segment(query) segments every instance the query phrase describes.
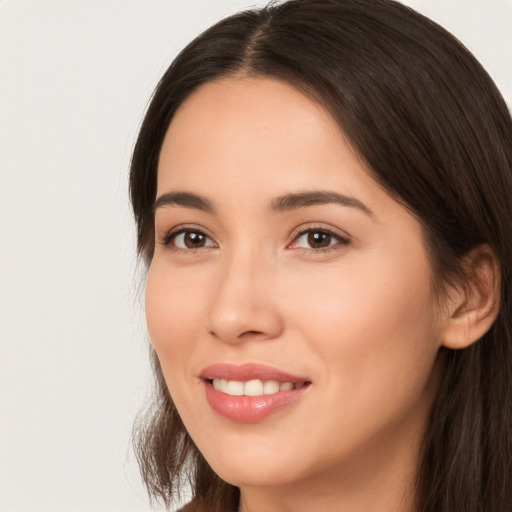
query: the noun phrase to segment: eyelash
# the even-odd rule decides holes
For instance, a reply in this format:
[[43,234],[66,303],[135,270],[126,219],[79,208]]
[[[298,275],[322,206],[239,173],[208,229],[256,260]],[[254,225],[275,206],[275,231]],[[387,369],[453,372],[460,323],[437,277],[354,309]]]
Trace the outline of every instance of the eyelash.
[[164,246],[172,250],[179,251],[196,251],[201,250],[208,249],[208,247],[201,247],[184,249],[173,246],[172,244],[176,239],[179,235],[189,233],[194,233],[204,237],[209,240],[213,240],[208,235],[201,230],[193,227],[183,226],[179,226],[171,229],[167,232],[160,243]]
[[350,240],[347,238],[327,228],[320,226],[310,226],[297,232],[294,236],[293,240],[288,247],[295,245],[304,236],[312,234],[319,234],[326,235],[336,242],[323,248],[301,247],[296,247],[296,249],[300,249],[308,252],[317,254],[339,249],[340,246],[345,246],[350,244]]
[[[179,226],[167,232],[160,243],[162,245],[174,251],[186,251],[184,252],[206,250],[210,247],[217,247],[215,243],[204,231],[193,227]],[[313,253],[324,253],[331,250],[336,250],[341,245],[345,246],[350,244],[350,240],[331,230],[324,227],[318,227],[312,226],[296,232],[292,241],[287,247],[294,246],[304,236],[312,234],[322,234],[334,239],[337,242],[321,248],[303,247],[295,247],[295,249],[299,249]],[[214,245],[186,249],[173,246],[172,244],[180,234],[195,233],[211,241]]]

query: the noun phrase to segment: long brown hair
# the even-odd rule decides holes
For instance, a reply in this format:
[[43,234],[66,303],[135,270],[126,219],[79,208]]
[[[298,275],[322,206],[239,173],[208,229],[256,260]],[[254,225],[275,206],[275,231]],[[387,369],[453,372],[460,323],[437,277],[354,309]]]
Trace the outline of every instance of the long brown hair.
[[[130,193],[137,226],[139,254],[149,263],[154,249],[153,204],[155,200],[158,158],[163,138],[177,108],[198,86],[223,76],[267,76],[281,79],[306,92],[329,111],[368,167],[373,177],[420,219],[435,275],[440,284],[464,275],[460,259],[477,244],[488,243],[496,253],[502,269],[501,308],[496,322],[481,340],[464,350],[441,349],[438,355],[442,378],[425,436],[417,478],[417,510],[424,512],[509,512],[512,507],[512,359],[511,346],[512,183],[512,124],[510,114],[496,86],[475,58],[448,32],[414,11],[392,0],[292,0],[233,15],[208,29],[185,48],[168,69],[155,90],[134,149],[130,178]],[[156,355],[152,352],[156,382],[156,400],[150,414],[138,421],[134,439],[141,470],[151,497],[171,503],[188,477],[196,503],[210,511],[226,512],[237,509],[239,490],[217,477],[189,438],[168,393]]]

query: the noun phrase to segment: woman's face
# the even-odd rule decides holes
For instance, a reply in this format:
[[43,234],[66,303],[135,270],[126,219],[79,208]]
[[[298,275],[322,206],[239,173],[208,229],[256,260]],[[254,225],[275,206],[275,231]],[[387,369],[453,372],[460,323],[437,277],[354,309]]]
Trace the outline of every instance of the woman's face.
[[409,474],[436,388],[433,366],[442,335],[444,316],[433,291],[430,269],[419,222],[370,177],[334,122],[322,107],[289,85],[267,78],[223,80],[206,84],[182,104],[168,129],[160,156],[155,216],[156,247],[147,278],[146,311],[149,331],[169,389],[184,424],[202,454],[222,478],[238,486],[282,485],[344,476],[356,479],[384,467],[400,467]]

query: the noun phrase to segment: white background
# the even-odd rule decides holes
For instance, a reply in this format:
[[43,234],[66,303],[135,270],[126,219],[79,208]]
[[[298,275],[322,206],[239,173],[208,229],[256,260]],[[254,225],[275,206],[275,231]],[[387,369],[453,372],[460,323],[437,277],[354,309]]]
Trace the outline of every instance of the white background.
[[[142,277],[136,269],[133,226],[127,197],[127,178],[130,153],[150,92],[178,50],[200,31],[227,14],[256,3],[245,0],[81,0],[0,0],[0,512],[140,512],[150,510],[129,445],[132,420],[150,392],[146,334],[142,311]],[[510,106],[512,101],[512,0],[412,0],[405,2],[438,21],[454,33],[477,55],[498,83]]]

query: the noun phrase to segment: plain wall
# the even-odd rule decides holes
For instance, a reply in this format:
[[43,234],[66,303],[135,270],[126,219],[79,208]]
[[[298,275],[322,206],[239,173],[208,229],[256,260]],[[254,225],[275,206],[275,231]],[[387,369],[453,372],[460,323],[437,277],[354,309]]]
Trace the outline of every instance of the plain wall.
[[[151,91],[175,54],[200,31],[227,14],[256,3],[245,0],[109,0],[105,1],[33,0],[1,0],[0,5],[0,512],[138,512],[150,510],[129,445],[132,420],[151,390],[142,302],[143,275],[136,269],[133,225],[128,204],[127,177],[131,148]],[[498,83],[510,106],[512,102],[512,0],[412,0],[405,2],[438,21],[456,35],[477,55]]]

